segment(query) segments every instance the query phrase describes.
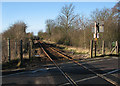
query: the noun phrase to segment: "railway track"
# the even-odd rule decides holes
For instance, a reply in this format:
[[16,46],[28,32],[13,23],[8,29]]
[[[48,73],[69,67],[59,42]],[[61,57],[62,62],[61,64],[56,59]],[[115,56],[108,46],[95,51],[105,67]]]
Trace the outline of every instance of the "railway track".
[[[65,77],[68,81],[68,82],[74,86],[78,86],[74,80],[65,72],[61,69],[58,65],[50,56],[43,47],[42,43],[41,45],[40,43],[41,48],[45,54],[50,60],[50,61],[54,62],[53,63],[60,71]],[[56,59],[55,57],[54,59]],[[47,50],[48,50],[48,49],[47,48]]]
[[[72,77],[59,66],[58,65],[56,61],[55,60],[59,58],[57,57],[61,57],[60,56],[65,58],[71,61],[75,64],[76,64],[81,67],[82,67],[92,73],[96,75],[94,76],[101,78],[115,86],[118,86],[118,84],[114,81],[104,76],[106,74],[102,74],[98,73],[90,68],[89,68],[83,64],[74,59],[70,57],[65,54],[62,53],[62,52],[55,48],[47,45],[45,43],[41,43],[40,41],[41,50],[42,49],[45,54],[50,60],[51,61],[52,61],[54,65],[58,68],[65,78],[67,79],[69,83],[75,86],[79,86],[78,85],[74,79],[72,79]],[[51,54],[51,53],[55,55],[53,56],[57,56],[53,58],[52,58],[50,54]]]

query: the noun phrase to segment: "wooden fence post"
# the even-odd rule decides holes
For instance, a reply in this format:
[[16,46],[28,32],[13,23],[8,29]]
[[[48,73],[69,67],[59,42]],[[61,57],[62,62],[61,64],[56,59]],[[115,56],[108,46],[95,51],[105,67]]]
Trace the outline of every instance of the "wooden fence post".
[[90,40],[90,58],[94,57],[93,56],[93,40]]
[[10,43],[10,38],[7,39],[8,49],[8,60],[10,63],[11,58],[11,54]]
[[96,58],[97,54],[96,56],[97,52],[97,40],[95,40],[95,46],[94,44],[95,48],[94,52],[96,53],[94,53]]
[[32,56],[33,54],[32,49],[33,43],[31,39],[30,43],[31,51],[31,58],[33,58]]
[[105,41],[103,39],[102,46],[102,54],[105,55]]
[[119,52],[119,45],[117,40],[116,42],[116,53],[118,56]]
[[17,41],[15,41],[15,54],[17,58]]
[[33,58],[32,57],[32,40],[29,40],[29,59]]
[[20,44],[20,56],[21,66],[23,63],[23,48],[22,43],[23,41],[21,39]]
[[29,59],[31,59],[31,41],[29,41]]

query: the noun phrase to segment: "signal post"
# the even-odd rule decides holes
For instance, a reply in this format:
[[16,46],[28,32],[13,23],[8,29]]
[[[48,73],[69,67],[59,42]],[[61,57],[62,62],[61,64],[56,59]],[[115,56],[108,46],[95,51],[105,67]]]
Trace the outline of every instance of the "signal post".
[[99,21],[98,24],[95,20],[94,31],[94,35],[95,47],[95,58],[96,56],[97,45],[97,41],[99,37],[99,32],[104,32],[104,22],[102,21],[99,26]]
[[97,51],[96,47],[97,48],[96,44],[97,38],[97,24],[95,20],[95,31],[94,35],[95,41],[94,39],[95,43],[95,58],[96,56],[96,49]]

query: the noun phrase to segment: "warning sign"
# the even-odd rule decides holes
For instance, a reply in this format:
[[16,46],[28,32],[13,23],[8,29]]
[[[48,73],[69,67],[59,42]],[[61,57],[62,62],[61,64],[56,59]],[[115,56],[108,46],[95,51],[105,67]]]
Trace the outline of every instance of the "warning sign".
[[[99,38],[99,33],[97,33],[97,35],[94,33],[94,38]],[[97,37],[96,37],[97,36]]]

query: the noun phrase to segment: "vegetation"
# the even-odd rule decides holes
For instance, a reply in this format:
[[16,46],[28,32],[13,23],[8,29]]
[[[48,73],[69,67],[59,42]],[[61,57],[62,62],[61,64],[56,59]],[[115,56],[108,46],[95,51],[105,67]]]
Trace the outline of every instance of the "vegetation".
[[[101,47],[102,43],[102,40],[105,40],[105,45],[107,48],[111,48],[111,43],[114,41],[118,40],[120,44],[120,29],[118,28],[120,24],[119,23],[119,15],[120,11],[119,6],[120,2],[118,2],[114,7],[110,9],[106,8],[101,9],[97,9],[92,12],[90,18],[85,17],[84,15],[76,14],[74,12],[75,6],[71,5],[73,4],[63,6],[61,10],[61,12],[57,17],[56,19],[47,19],[45,23],[46,25],[46,32],[40,31],[38,32],[38,36],[42,39],[49,40],[59,44],[61,44],[78,47],[83,48],[89,48],[90,43],[89,45],[90,40],[93,40],[93,35],[92,28],[94,27],[94,23],[95,21],[99,22],[104,21],[104,32],[100,32],[99,35],[100,35],[98,40],[97,43],[98,44],[99,44],[98,48]],[[27,25],[23,22],[20,21],[15,23],[8,28],[8,30],[4,31],[0,36],[0,38],[2,34],[2,40],[0,40],[0,43],[2,43],[2,51],[2,58],[3,56],[5,61],[8,57],[6,52],[7,50],[7,38],[10,38],[11,42],[11,53],[15,53],[15,40],[19,43],[20,39],[24,41],[23,45],[24,49],[27,49],[28,44],[28,40],[29,38],[33,39],[33,33],[26,33]],[[16,59],[16,55],[11,57],[15,57]],[[18,49],[19,51],[19,46]],[[13,41],[14,39],[14,43]]]
[[46,31],[45,33],[41,32],[38,33],[40,37],[41,37],[47,40],[50,40],[59,44],[63,44],[67,45],[76,46],[87,48],[89,48],[89,41],[93,39],[93,35],[92,28],[94,27],[94,23],[95,21],[99,22],[104,21],[104,32],[100,32],[99,34],[100,34],[97,44],[99,44],[98,48],[99,47],[101,47],[102,41],[103,40],[105,40],[106,46],[107,47],[111,47],[112,40],[113,41],[119,40],[120,43],[120,30],[118,29],[119,17],[118,15],[120,11],[118,7],[120,3],[119,1],[114,7],[110,9],[106,8],[100,9],[102,10],[97,9],[92,12],[91,13],[91,17],[89,18],[84,17],[86,16],[75,14],[74,12],[74,8],[75,8],[72,4],[63,6],[61,10],[61,12],[55,20],[51,19],[46,20]]
[[8,46],[7,41],[8,37],[10,40],[11,55],[11,57],[14,57],[10,59],[19,59],[16,57],[19,57],[15,55],[15,41],[17,44],[17,50],[19,51],[20,44],[20,40],[23,40],[23,48],[26,49],[27,48],[28,40],[28,35],[26,33],[27,26],[24,22],[18,21],[20,22],[17,22],[9,27],[8,30],[4,31],[2,34],[2,60],[3,62],[7,61],[7,57],[8,55],[7,54],[9,53],[6,53],[7,49],[7,44]]
[[[38,32],[38,36],[33,36],[33,33],[26,33],[27,26],[24,22],[20,21],[17,22],[12,25],[5,31],[1,34],[0,35],[0,56],[2,53],[2,58],[0,62],[2,62],[3,69],[11,69],[20,67],[18,65],[20,62],[20,40],[23,40],[23,50],[24,56],[23,58],[24,66],[22,67],[34,68],[38,66],[38,68],[40,67],[39,62],[40,60],[42,65],[43,64],[48,63],[47,60],[50,61],[43,55],[44,58],[32,58],[32,60],[29,60],[25,58],[24,57],[29,57],[28,53],[29,44],[29,38],[33,40],[35,39],[39,39],[40,38],[42,40],[51,41],[54,43],[56,43],[60,45],[55,45],[62,50],[67,51],[69,50],[68,54],[76,55],[80,54],[88,55],[89,58],[89,50],[90,40],[94,40],[93,38],[93,34],[92,30],[94,26],[94,23],[95,21],[100,22],[104,21],[104,32],[100,32],[99,35],[100,35],[98,40],[97,43],[97,49],[100,48],[101,48],[103,39],[105,42],[105,47],[107,47],[106,52],[110,49],[111,49],[112,42],[118,40],[120,45],[120,37],[119,20],[120,22],[119,17],[120,10],[119,8],[120,2],[118,2],[114,7],[110,9],[106,8],[101,9],[97,9],[92,12],[90,18],[85,17],[84,15],[76,14],[74,12],[75,6],[71,5],[73,4],[63,6],[61,10],[61,12],[57,17],[56,19],[47,19],[45,23],[46,25],[46,32],[40,31]],[[10,45],[11,57],[12,57],[10,62],[8,62],[8,48],[7,39],[10,38]],[[37,53],[37,47],[35,44],[34,47],[32,45],[32,49],[31,54],[32,54],[36,51]],[[97,56],[101,54],[100,50],[97,50]],[[15,45],[15,41],[17,44],[17,49],[16,51]],[[40,51],[41,54],[39,55],[42,55],[42,51]],[[17,51],[18,53],[15,52]],[[26,54],[27,52],[27,55],[24,54]]]

